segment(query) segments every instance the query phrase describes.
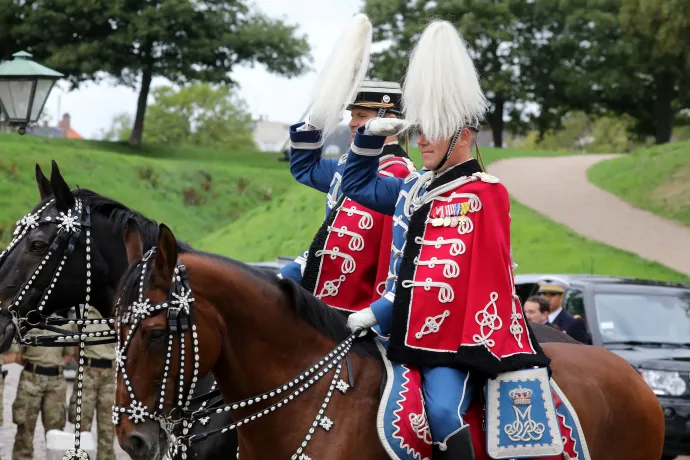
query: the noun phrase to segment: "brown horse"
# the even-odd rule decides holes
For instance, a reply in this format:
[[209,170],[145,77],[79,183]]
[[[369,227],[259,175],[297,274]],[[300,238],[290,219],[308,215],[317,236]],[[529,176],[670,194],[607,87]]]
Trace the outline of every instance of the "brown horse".
[[[198,350],[198,375],[214,372],[225,401],[241,401],[282,386],[313,366],[350,335],[341,316],[290,281],[271,279],[238,262],[202,253],[178,253],[175,237],[164,225],[160,228],[158,249],[150,259],[131,266],[121,282],[118,331],[122,342],[131,334],[123,365],[132,385],[128,389],[122,374],[117,377],[116,407],[131,407],[134,399],[148,408],[154,408],[162,385],[165,389],[165,414],[172,408],[174,390],[179,381],[178,341],[173,342],[169,378],[163,379],[170,314],[151,306],[136,325],[128,317],[134,314],[130,308],[139,293],[153,305],[169,302],[180,277],[175,270],[178,263],[184,265],[193,294],[192,311]],[[240,459],[326,458],[331,459],[387,459],[377,436],[376,422],[383,368],[370,339],[355,342],[351,354],[351,376],[344,364],[339,376],[346,381],[351,377],[355,385],[345,395],[336,392],[328,399],[333,373],[332,369],[293,399],[238,427]],[[593,460],[655,460],[661,457],[664,440],[664,416],[656,396],[633,368],[620,357],[602,348],[564,343],[543,344],[543,349],[552,359],[553,376],[576,410]],[[116,431],[120,444],[134,459],[159,458],[164,437],[156,419],[133,421],[123,413]],[[282,394],[232,410],[233,420],[238,420],[267,408],[288,394],[308,378],[293,387],[286,385]],[[188,391],[195,374],[189,364],[195,361],[192,330],[183,333],[186,343],[182,393]],[[130,231],[126,242],[130,263],[142,259],[141,241],[134,231]],[[329,431],[320,428],[309,431],[325,401],[328,405],[325,413],[335,424]],[[146,276],[141,275],[141,266],[146,266]],[[303,456],[297,448],[305,445]]]

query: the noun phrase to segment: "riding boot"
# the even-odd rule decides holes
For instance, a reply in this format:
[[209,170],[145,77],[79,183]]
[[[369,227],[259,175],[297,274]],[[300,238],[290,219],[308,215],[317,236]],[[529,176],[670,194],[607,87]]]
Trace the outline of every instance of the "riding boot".
[[469,425],[462,429],[448,438],[445,444],[446,449],[442,450],[442,446],[440,446],[438,460],[475,460],[475,456],[471,434]]

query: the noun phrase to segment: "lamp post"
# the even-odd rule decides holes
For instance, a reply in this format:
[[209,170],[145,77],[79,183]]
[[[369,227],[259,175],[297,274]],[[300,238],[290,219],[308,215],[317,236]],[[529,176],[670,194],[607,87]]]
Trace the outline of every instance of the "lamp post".
[[17,125],[20,136],[25,134],[27,126],[38,121],[50,93],[56,81],[65,75],[32,61],[32,55],[23,51],[13,54],[14,59],[0,64],[0,110],[4,112],[6,118],[10,125]]

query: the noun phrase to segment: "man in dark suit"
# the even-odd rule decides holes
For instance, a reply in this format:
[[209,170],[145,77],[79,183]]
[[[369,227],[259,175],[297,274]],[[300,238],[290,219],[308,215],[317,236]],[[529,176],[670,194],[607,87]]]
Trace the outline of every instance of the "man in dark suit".
[[547,323],[551,323],[559,327],[574,339],[586,344],[591,344],[591,338],[587,330],[585,322],[581,317],[573,315],[562,307],[565,292],[569,285],[566,281],[558,278],[550,277],[539,279],[539,294],[545,297],[548,301],[550,305],[550,312],[548,315]]
[[524,304],[523,309],[528,320],[533,323],[540,323],[546,325],[562,332],[564,332],[560,327],[548,321],[548,316],[551,310],[549,301],[543,296],[536,295],[528,298]]

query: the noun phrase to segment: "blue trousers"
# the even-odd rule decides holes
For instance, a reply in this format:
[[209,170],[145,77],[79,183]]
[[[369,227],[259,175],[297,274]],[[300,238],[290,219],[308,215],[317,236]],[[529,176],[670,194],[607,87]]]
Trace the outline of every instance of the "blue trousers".
[[442,367],[421,368],[423,390],[426,406],[426,411],[432,435],[433,441],[443,443],[451,436],[468,425],[464,422],[464,417],[472,399],[474,390],[469,373],[458,369]]
[[280,271],[280,275],[284,278],[291,279],[299,283],[302,278],[301,265],[293,261],[283,266]]

